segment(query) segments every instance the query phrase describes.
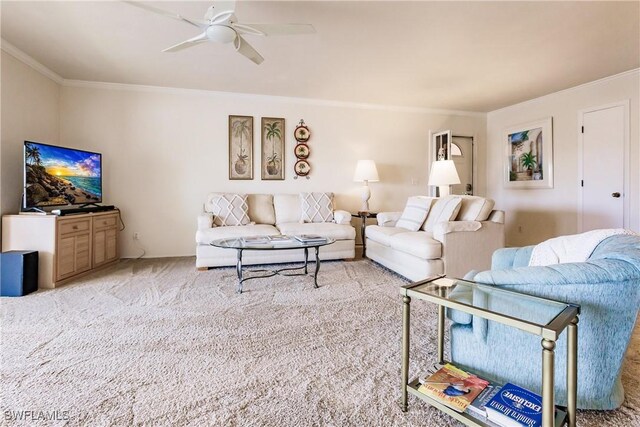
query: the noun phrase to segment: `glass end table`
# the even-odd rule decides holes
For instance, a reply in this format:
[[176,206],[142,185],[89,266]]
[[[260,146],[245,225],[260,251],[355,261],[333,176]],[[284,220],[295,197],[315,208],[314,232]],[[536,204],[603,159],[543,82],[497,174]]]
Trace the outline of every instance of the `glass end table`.
[[[556,341],[564,330],[567,329],[567,423],[569,427],[576,427],[578,327],[579,305],[528,295],[494,286],[440,276],[400,287],[400,293],[403,298],[402,363],[401,374],[402,378],[401,401],[402,410],[406,411],[408,407],[408,392],[418,397],[466,425],[473,426],[484,426],[477,419],[465,413],[460,413],[432,399],[418,390],[417,381],[409,382],[410,303],[413,298],[434,303],[438,305],[438,346],[437,351],[438,363],[444,363],[445,308],[453,309],[512,327],[541,337],[542,355],[542,427],[551,427],[559,424],[555,418],[554,383],[554,362]],[[473,296],[471,300],[458,301],[456,295],[469,293]],[[563,424],[564,420],[560,420],[559,425]],[[529,309],[522,310],[523,305]]]

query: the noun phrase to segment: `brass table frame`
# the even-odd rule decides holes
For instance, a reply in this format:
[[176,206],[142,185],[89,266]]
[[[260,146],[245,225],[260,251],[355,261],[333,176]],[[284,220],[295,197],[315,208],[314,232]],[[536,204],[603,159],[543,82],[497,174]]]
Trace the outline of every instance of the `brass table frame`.
[[[465,413],[460,413],[420,392],[417,379],[409,382],[410,306],[412,298],[428,301],[438,305],[438,363],[444,363],[445,307],[457,310],[492,321],[516,328],[541,337],[542,353],[542,426],[547,427],[562,425],[565,420],[555,420],[554,362],[556,342],[562,332],[567,328],[567,414],[566,421],[569,427],[576,427],[578,318],[581,306],[565,303],[567,307],[545,326],[446,298],[443,292],[438,296],[417,291],[412,289],[444,277],[440,276],[403,286],[400,292],[403,297],[402,332],[401,408],[404,413],[408,410],[408,392],[416,396],[468,426],[487,427],[485,423]],[[526,298],[561,303],[553,300],[526,295]],[[515,291],[497,288],[502,292],[525,296]],[[463,282],[473,284],[469,280]]]

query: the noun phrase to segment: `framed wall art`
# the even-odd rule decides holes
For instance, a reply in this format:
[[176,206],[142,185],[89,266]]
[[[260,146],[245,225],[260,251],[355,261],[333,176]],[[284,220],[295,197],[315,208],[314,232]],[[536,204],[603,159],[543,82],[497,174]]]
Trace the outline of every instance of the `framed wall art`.
[[504,170],[504,180],[506,188],[532,189],[539,188],[553,188],[553,151],[552,118],[548,117],[537,121],[510,127],[504,131],[504,140],[506,152]]
[[273,118],[263,117],[261,120],[261,176],[262,180],[284,180],[285,176],[284,168],[285,144],[284,134],[285,126],[285,118]]
[[239,116],[229,115],[229,180],[253,180],[253,117],[249,116]]

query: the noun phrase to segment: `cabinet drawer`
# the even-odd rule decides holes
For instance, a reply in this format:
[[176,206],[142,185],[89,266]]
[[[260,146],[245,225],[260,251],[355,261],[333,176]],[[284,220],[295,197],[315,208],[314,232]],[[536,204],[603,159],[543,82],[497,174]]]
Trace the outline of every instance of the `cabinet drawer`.
[[94,229],[97,228],[104,228],[115,227],[117,223],[117,217],[115,216],[105,216],[103,217],[93,218],[93,223]]
[[64,221],[59,221],[59,234],[64,235],[78,232],[83,231],[88,231],[90,228],[90,219],[82,219],[84,220]]

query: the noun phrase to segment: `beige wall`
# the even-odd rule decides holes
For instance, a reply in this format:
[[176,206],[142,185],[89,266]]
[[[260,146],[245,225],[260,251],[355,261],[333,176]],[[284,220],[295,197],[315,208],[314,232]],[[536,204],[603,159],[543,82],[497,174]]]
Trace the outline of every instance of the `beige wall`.
[[[386,108],[274,97],[67,82],[62,86],[2,51],[2,136],[0,154],[0,212],[13,213],[19,209],[22,189],[22,143],[26,139],[98,151],[104,154],[104,201],[122,208],[127,229],[123,234],[122,252],[124,256],[138,256],[144,247],[148,256],[188,255],[194,252],[194,220],[207,193],[211,191],[246,192],[266,192],[335,191],[339,208],[355,211],[359,205],[359,184],[352,182],[353,169],[358,158],[374,158],[378,164],[382,182],[371,184],[373,193],[371,207],[375,210],[400,210],[409,194],[426,194],[428,131],[451,129],[455,134],[475,136],[478,150],[478,172],[477,193],[495,198],[498,207],[507,211],[507,241],[509,245],[533,244],[548,238],[577,232],[578,174],[578,110],[626,99],[630,99],[630,227],[640,230],[639,72],[630,73],[559,92],[482,115],[461,115],[410,109]],[[507,126],[553,116],[555,185],[553,189],[527,190],[507,190],[503,188],[503,131]],[[251,181],[229,181],[227,161],[227,121],[229,113],[254,116],[254,135],[255,179]],[[259,123],[262,116],[286,117],[287,175],[284,182],[261,181],[259,171]],[[292,132],[299,118],[304,118],[313,132],[310,160],[313,170],[310,180],[293,179]],[[131,239],[133,231],[142,236],[139,245]]]
[[57,144],[59,140],[59,108],[60,86],[34,69],[2,50],[1,57],[1,136],[0,213],[15,213],[20,210],[23,180],[23,141],[30,140],[53,144]]
[[[535,244],[548,238],[577,232],[579,187],[578,154],[579,135],[578,112],[584,109],[628,99],[630,103],[630,185],[627,193],[630,198],[630,228],[640,231],[640,174],[639,112],[640,72],[632,72],[556,93],[488,113],[487,118],[487,194],[495,199],[497,208],[507,211],[507,244],[513,246]],[[553,117],[554,167],[554,189],[518,190],[503,188],[504,129],[510,126],[535,120],[549,116]],[[608,165],[603,165],[604,174]]]
[[[106,88],[92,87],[62,87],[60,108],[60,144],[103,152],[104,202],[121,207],[127,228],[123,235],[122,254],[127,257],[138,256],[142,251],[132,239],[133,232],[140,232],[140,244],[149,256],[189,255],[194,253],[195,216],[200,212],[207,193],[214,191],[236,192],[293,193],[305,191],[331,191],[336,193],[337,207],[352,211],[359,210],[359,184],[351,181],[357,159],[372,158],[378,165],[381,182],[371,184],[372,192],[371,208],[377,210],[402,210],[408,195],[427,193],[427,153],[429,130],[453,129],[454,133],[477,136],[480,162],[484,160],[483,151],[485,128],[485,115],[432,114],[424,111],[365,108],[318,101],[304,101],[275,97],[225,94],[208,92],[159,90],[127,87]],[[228,118],[230,114],[254,116],[254,181],[228,181]],[[282,181],[261,181],[259,160],[260,146],[260,120],[262,116],[286,118],[286,179]],[[310,162],[312,167],[311,179],[293,179],[293,130],[301,117],[312,130]],[[485,184],[481,180],[477,188],[482,193]]]

